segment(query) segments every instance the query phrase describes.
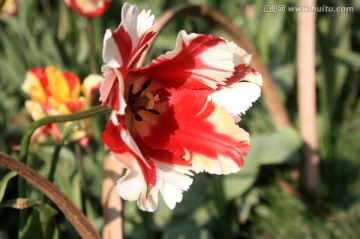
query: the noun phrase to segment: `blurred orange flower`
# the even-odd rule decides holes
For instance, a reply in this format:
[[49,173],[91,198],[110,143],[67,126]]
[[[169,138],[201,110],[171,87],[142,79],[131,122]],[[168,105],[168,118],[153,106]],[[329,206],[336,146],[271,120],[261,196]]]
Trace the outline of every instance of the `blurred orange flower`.
[[[37,120],[47,116],[65,114],[75,113],[90,107],[92,97],[99,87],[102,77],[98,75],[89,75],[81,86],[77,76],[69,72],[62,72],[52,66],[48,66],[43,68],[34,68],[28,71],[24,82],[22,86],[23,91],[30,95],[30,99],[25,102],[25,107],[30,114],[33,120]],[[39,129],[34,135],[40,142],[45,141],[50,134],[55,140],[61,140],[62,132],[70,123],[69,123],[47,125]],[[90,134],[89,130],[90,126],[88,121],[81,121],[79,125],[74,129],[71,136],[71,140],[75,141],[80,140],[80,143],[84,145],[87,143]],[[80,96],[80,91],[82,91],[83,96]]]
[[69,7],[74,11],[81,15],[82,15],[88,18],[92,18],[103,14],[107,9],[110,3],[110,0],[65,0],[65,4]]

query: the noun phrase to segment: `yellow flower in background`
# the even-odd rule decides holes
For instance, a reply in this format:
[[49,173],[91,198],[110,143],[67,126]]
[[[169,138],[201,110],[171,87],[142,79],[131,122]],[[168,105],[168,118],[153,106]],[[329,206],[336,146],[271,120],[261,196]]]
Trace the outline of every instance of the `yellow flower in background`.
[[0,14],[15,15],[17,11],[19,3],[18,0],[4,0],[2,1],[0,0]]
[[[92,97],[97,90],[102,79],[101,75],[89,75],[81,86],[77,76],[69,72],[62,72],[54,67],[50,66],[42,68],[34,68],[28,71],[26,75],[25,80],[22,86],[23,91],[30,95],[30,99],[25,102],[25,107],[30,114],[33,120],[38,120],[47,116],[75,113],[86,109],[90,107],[92,99]],[[70,123],[69,123],[47,125],[37,130],[34,135],[40,142],[45,141],[50,134],[55,140],[61,140],[62,132]],[[91,133],[90,130],[90,124],[86,121],[81,121],[78,126],[75,127],[70,139],[74,141],[80,140],[83,145],[87,143]],[[82,92],[82,96],[80,95],[80,91]]]

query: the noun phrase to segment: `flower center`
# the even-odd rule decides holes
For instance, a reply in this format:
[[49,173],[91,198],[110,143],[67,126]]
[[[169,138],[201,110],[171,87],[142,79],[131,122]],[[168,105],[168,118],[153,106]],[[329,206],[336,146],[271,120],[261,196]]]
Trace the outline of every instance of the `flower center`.
[[133,114],[134,115],[134,119],[138,121],[142,121],[144,119],[141,115],[141,111],[146,111],[151,113],[155,115],[160,115],[159,111],[155,110],[154,107],[156,102],[159,101],[159,95],[154,95],[149,91],[149,87],[151,84],[151,80],[145,80],[139,89],[136,93],[132,92],[134,91],[134,84],[129,85],[129,91],[128,100],[127,102],[130,110]]

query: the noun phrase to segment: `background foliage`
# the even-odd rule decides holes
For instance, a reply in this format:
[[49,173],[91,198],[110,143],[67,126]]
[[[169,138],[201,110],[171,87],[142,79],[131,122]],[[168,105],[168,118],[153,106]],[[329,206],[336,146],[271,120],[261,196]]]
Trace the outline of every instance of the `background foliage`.
[[[209,1],[190,0],[189,3],[210,5],[222,12],[244,31],[253,42],[269,68],[276,82],[283,101],[286,105],[294,126],[275,130],[263,101],[257,102],[240,124],[252,134],[251,150],[240,173],[221,177],[204,174],[196,176],[190,190],[184,193],[184,200],[173,210],[169,210],[161,200],[157,213],[145,213],[138,210],[135,203],[126,202],[124,213],[125,238],[208,238],[360,238],[360,232],[360,146],[360,106],[359,102],[360,64],[360,4],[356,1],[319,1],[318,6],[353,6],[355,11],[350,13],[330,13],[322,12],[317,14],[317,38],[316,73],[318,100],[318,127],[321,163],[321,188],[316,192],[308,192],[303,188],[296,175],[296,168],[299,164],[301,144],[297,129],[296,87],[296,13],[287,12],[265,13],[260,11],[264,4],[281,4],[295,7],[296,1],[213,0]],[[0,150],[16,157],[21,136],[31,121],[24,109],[24,101],[27,96],[20,90],[26,71],[31,68],[52,65],[60,69],[74,72],[82,79],[90,73],[89,64],[90,47],[87,35],[87,21],[69,10],[61,1],[22,1],[16,16],[0,15]],[[102,164],[106,150],[100,142],[100,135],[108,117],[93,117],[94,136],[89,146],[81,149],[71,143],[62,148],[55,179],[56,184],[86,215],[100,232],[103,226],[100,201],[101,196]],[[50,202],[39,202],[42,196],[35,188],[28,188],[29,198],[26,202],[33,212],[28,225],[29,238],[43,238],[46,231],[46,238],[78,238],[75,230]],[[0,238],[17,238],[18,212],[8,206],[14,205],[17,194],[16,177],[3,168],[0,169]],[[149,60],[174,47],[177,32],[182,29],[192,32],[222,35],[211,22],[192,16],[180,17],[168,25],[155,42]],[[94,19],[97,63],[100,75],[102,40],[106,28],[115,29],[119,23],[122,1],[113,0],[108,11],[102,16]],[[48,173],[54,144],[50,142],[45,145],[32,145],[28,163],[44,176]],[[183,2],[178,0],[134,1],[139,7],[152,10],[155,16],[160,16],[165,10]],[[83,170],[79,170],[79,156],[82,163]]]

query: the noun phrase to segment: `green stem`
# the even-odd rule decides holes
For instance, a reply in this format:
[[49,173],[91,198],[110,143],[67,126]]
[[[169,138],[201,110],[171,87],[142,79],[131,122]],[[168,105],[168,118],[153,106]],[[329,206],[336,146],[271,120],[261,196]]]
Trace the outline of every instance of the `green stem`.
[[234,238],[234,236],[231,229],[231,225],[228,222],[228,218],[226,204],[223,182],[223,176],[219,176],[217,175],[213,177],[213,181],[214,193],[215,200],[219,214],[219,234],[224,238],[230,238],[228,239]]
[[83,210],[84,211],[86,215],[87,210],[85,197],[86,197],[85,191],[84,191],[86,187],[85,186],[85,178],[83,164],[82,158],[82,154],[81,149],[79,144],[75,144],[75,151],[77,166],[77,168],[79,176],[80,189],[81,199],[81,206]]
[[[80,120],[101,114],[110,113],[112,109],[105,106],[96,106],[84,111],[78,113],[63,115],[51,116],[43,118],[32,123],[25,132],[23,136],[21,141],[19,159],[22,163],[27,164],[27,158],[31,137],[37,128],[49,124],[54,123],[58,123],[70,121],[75,121]],[[18,183],[18,198],[26,198],[26,182],[23,178],[19,178]],[[26,210],[20,210],[20,230],[23,230],[26,222],[27,214]]]
[[[53,182],[54,180],[55,172],[57,164],[58,164],[60,152],[63,145],[63,144],[64,143],[60,142],[56,144],[55,147],[52,157],[49,173],[48,172],[48,177],[47,177],[50,182]],[[43,193],[41,200],[41,201],[45,201],[45,196]]]
[[96,73],[98,72],[97,65],[96,56],[95,43],[94,26],[93,20],[92,18],[88,18],[88,29],[90,48],[90,67],[91,73]]
[[55,146],[54,153],[53,151],[52,159],[50,167],[50,170],[48,176],[48,180],[51,182],[55,181],[54,180],[56,167],[59,160],[59,157],[61,149],[63,145],[62,143],[57,143]]

